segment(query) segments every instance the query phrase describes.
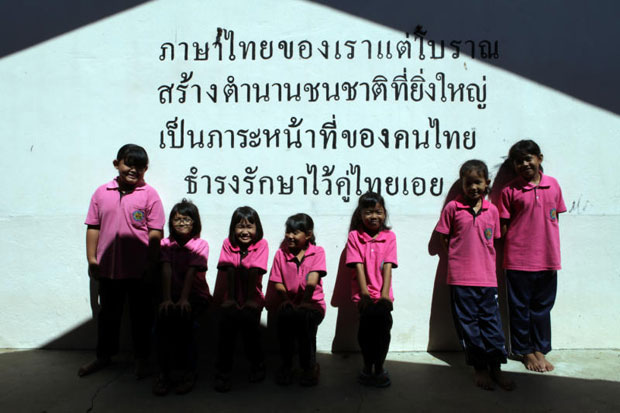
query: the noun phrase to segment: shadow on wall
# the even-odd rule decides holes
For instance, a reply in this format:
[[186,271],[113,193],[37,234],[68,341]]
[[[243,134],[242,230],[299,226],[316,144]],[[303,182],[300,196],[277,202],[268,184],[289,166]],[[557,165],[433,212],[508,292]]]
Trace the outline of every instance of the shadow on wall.
[[152,0],[108,0],[104,1],[60,0],[51,1],[43,0],[21,0],[19,1],[2,1],[0,7],[0,36],[3,40],[0,44],[0,58],[35,45],[115,14],[122,12]]
[[[452,40],[461,41],[463,54],[471,48],[464,45],[469,41],[498,40],[499,52],[498,58],[481,59],[484,63],[493,65],[612,112],[620,115],[620,102],[612,91],[620,88],[617,74],[620,70],[620,54],[614,52],[613,42],[620,36],[620,30],[617,21],[620,5],[615,0],[603,0],[590,7],[579,1],[550,0],[545,2],[525,1],[515,2],[510,0],[465,2],[458,0],[445,0],[434,2],[406,2],[399,0],[385,0],[381,2],[361,2],[357,0],[310,0],[317,3],[408,33],[426,32],[425,39],[439,44],[444,40],[446,47],[446,56],[454,50],[447,47]],[[417,69],[419,62],[416,54],[409,62]],[[358,40],[366,39],[363,32],[357,38],[344,40]],[[480,49],[474,51],[476,60],[480,58]],[[426,59],[430,59],[429,52],[430,48],[427,43]]]

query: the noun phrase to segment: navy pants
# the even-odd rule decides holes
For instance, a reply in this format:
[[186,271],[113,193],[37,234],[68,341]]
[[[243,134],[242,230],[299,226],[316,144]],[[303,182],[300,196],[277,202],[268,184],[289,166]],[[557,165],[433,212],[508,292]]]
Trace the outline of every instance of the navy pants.
[[156,329],[158,362],[162,373],[168,375],[175,363],[181,367],[188,370],[196,370],[197,360],[197,344],[194,331],[198,328],[197,319],[208,307],[208,302],[202,298],[190,298],[191,312],[183,312],[177,308],[173,308],[165,312],[159,312],[157,318]]
[[391,330],[393,323],[391,312],[391,308],[385,303],[380,301],[367,305],[360,313],[360,317],[358,333],[358,339],[365,365],[368,366],[373,365],[382,367],[388,352],[391,339]]
[[505,338],[503,334],[497,298],[497,287],[458,286],[451,285],[452,308],[454,321],[461,344],[465,351],[467,363],[478,370],[494,367],[506,362]]
[[126,298],[129,304],[129,312],[131,323],[131,331],[135,358],[140,359],[148,358],[150,351],[150,337],[152,325],[152,312],[151,291],[141,279],[111,279],[101,278],[99,282],[99,290],[100,310],[98,316],[98,336],[96,353],[98,358],[102,359],[111,357],[118,352],[120,328]]
[[528,354],[538,351],[546,355],[551,349],[551,326],[550,313],[555,301],[557,289],[557,271],[525,272],[527,271],[506,270],[507,280],[510,317],[510,337],[512,353],[522,355]]
[[317,309],[310,309],[302,307],[287,307],[277,311],[277,329],[280,346],[281,355],[283,364],[290,367],[292,363],[295,345],[297,342],[299,357],[300,367],[305,370],[311,369],[316,362],[316,337],[318,326],[321,322],[323,318],[322,312]]
[[239,309],[235,307],[223,309],[220,314],[218,356],[216,367],[219,373],[227,374],[232,371],[237,333],[241,332],[243,339],[243,343],[246,356],[252,365],[256,366],[264,361],[264,357],[261,338],[260,323],[261,313],[262,309],[253,309],[246,307]]

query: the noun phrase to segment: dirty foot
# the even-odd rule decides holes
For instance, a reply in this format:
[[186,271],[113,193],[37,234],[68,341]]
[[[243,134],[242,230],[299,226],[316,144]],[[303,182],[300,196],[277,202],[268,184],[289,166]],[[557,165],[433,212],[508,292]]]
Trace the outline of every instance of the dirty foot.
[[475,374],[474,378],[475,384],[485,390],[494,390],[494,384],[492,379],[487,369],[480,370],[475,370]]
[[553,364],[549,362],[546,358],[544,354],[538,351],[535,351],[534,355],[538,361],[539,365],[541,365],[544,370],[543,371],[549,372],[554,370],[554,368]]

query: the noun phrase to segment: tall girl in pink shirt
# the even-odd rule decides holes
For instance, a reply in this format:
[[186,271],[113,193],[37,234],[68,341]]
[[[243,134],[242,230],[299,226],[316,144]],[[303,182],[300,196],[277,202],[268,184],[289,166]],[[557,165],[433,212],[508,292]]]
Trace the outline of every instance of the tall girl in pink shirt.
[[512,390],[514,383],[502,373],[500,365],[506,362],[505,338],[503,334],[497,298],[498,294],[497,285],[494,240],[500,237],[499,215],[496,207],[485,200],[490,182],[486,164],[478,160],[469,160],[462,165],[459,175],[462,193],[454,200],[447,203],[443,210],[436,228],[448,256],[448,269],[447,282],[451,287],[451,302],[454,321],[460,341],[465,351],[467,363],[475,368],[475,382],[481,388],[492,390],[496,381],[503,389]]
[[359,383],[385,388],[391,384],[390,376],[383,366],[389,347],[391,336],[393,300],[392,285],[392,269],[397,267],[397,258],[396,237],[386,224],[387,214],[383,197],[379,193],[367,192],[360,197],[357,207],[352,216],[346,250],[346,265],[352,268],[352,300],[357,303],[360,315],[358,334],[358,340],[363,356],[364,366],[358,378]]
[[318,326],[324,318],[326,308],[321,278],[326,275],[325,253],[322,247],[316,245],[313,219],[306,214],[300,213],[287,218],[284,240],[275,255],[270,274],[270,283],[266,297],[268,309],[276,313],[278,335],[282,360],[282,366],[277,375],[277,383],[283,385],[291,384],[292,378],[292,366],[295,343],[298,344],[300,365],[303,370],[300,384],[310,386],[318,384],[320,368],[316,360],[316,336]]
[[550,312],[554,304],[557,290],[557,272],[560,268],[559,214],[567,211],[558,182],[553,178],[542,173],[542,165],[543,156],[538,145],[533,140],[521,140],[512,146],[509,152],[509,158],[518,176],[504,187],[501,193],[499,211],[502,222],[502,232],[505,236],[504,263],[507,280],[510,315],[510,333],[512,353],[523,356],[523,362],[528,370],[540,372],[552,371],[555,367],[544,357],[551,349],[551,329]]
[[268,255],[268,243],[263,237],[263,230],[258,213],[250,207],[245,206],[236,209],[232,216],[229,229],[229,236],[224,240],[218,264],[218,273],[214,292],[215,300],[221,304],[218,354],[216,366],[215,390],[225,393],[231,389],[231,382],[234,351],[237,333],[241,331],[246,354],[251,364],[249,382],[259,382],[265,379],[265,367],[260,330],[260,321],[264,300],[262,289],[262,276],[267,271]]
[[209,249],[208,242],[200,238],[201,221],[198,209],[191,201],[184,199],[172,208],[169,219],[170,236],[161,241],[162,280],[162,302],[160,302],[156,328],[157,334],[158,359],[160,367],[160,374],[153,387],[153,392],[157,395],[165,395],[170,391],[172,384],[170,374],[176,358],[184,371],[183,378],[177,385],[175,390],[178,395],[192,391],[196,378],[197,353],[194,332],[196,320],[207,308],[212,299],[206,279],[207,264]]

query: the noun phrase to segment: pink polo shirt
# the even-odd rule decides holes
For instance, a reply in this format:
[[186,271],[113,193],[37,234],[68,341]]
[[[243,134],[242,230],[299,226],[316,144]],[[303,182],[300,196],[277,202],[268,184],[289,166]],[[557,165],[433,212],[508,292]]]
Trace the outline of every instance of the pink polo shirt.
[[[346,265],[353,268],[353,274],[351,286],[352,292],[352,300],[357,303],[360,299],[360,291],[354,268],[356,263],[363,263],[366,275],[366,280],[369,293],[371,298],[375,301],[379,300],[381,296],[381,291],[383,284],[383,263],[391,263],[393,268],[397,268],[397,251],[395,234],[389,230],[382,231],[374,238],[365,233],[354,230],[349,233],[348,238],[346,252]],[[390,285],[389,295],[391,300],[394,301],[392,285]]]
[[448,268],[447,284],[465,286],[497,287],[496,268],[496,255],[493,240],[501,237],[500,231],[499,214],[497,208],[489,202],[484,199],[478,214],[474,216],[472,207],[464,203],[464,198],[460,197],[455,200],[449,202],[444,208],[435,230],[442,234],[449,235]]
[[269,253],[267,240],[263,239],[249,246],[245,257],[242,257],[240,248],[232,245],[227,237],[223,243],[218,264],[218,271],[214,293],[215,300],[220,303],[228,299],[227,280],[227,275],[226,268],[231,267],[238,269],[235,283],[236,291],[236,300],[238,304],[243,305],[246,300],[246,292],[243,288],[243,278],[247,278],[249,269],[256,269],[260,270],[257,278],[256,287],[256,300],[260,306],[264,306],[264,297],[262,291],[262,275],[267,272],[268,257]]
[[168,237],[161,240],[161,262],[170,263],[172,268],[171,295],[174,301],[179,299],[182,292],[186,274],[190,267],[196,267],[196,272],[190,295],[199,296],[208,300],[211,298],[209,288],[206,280],[206,276],[209,247],[207,241],[199,238],[192,238],[184,245],[180,245],[172,237]]
[[[280,283],[284,284],[289,298],[296,306],[302,302],[307,282],[307,275],[312,272],[318,272],[320,277],[318,283],[313,292],[312,303],[325,315],[326,307],[322,285],[322,277],[326,275],[326,262],[324,250],[322,247],[309,244],[301,263],[297,260],[296,256],[291,253],[286,245],[282,245],[276,253],[272,265],[269,279],[270,283]],[[280,303],[280,298],[275,290],[269,289],[267,296],[267,308],[275,310]]]
[[522,177],[518,177],[510,182],[503,189],[501,193],[499,209],[501,219],[509,219],[510,223],[505,239],[504,262],[504,269],[527,271],[559,270],[561,265],[558,214],[567,211],[560,187],[555,179],[541,173],[541,180],[537,186],[526,182]]
[[142,278],[147,266],[147,254],[149,238],[148,230],[163,230],[165,219],[162,203],[155,189],[142,181],[132,192],[121,196],[116,178],[110,182],[99,187],[92,196],[85,224],[99,226],[100,230],[97,246],[97,260],[101,269],[101,277],[115,279]]

